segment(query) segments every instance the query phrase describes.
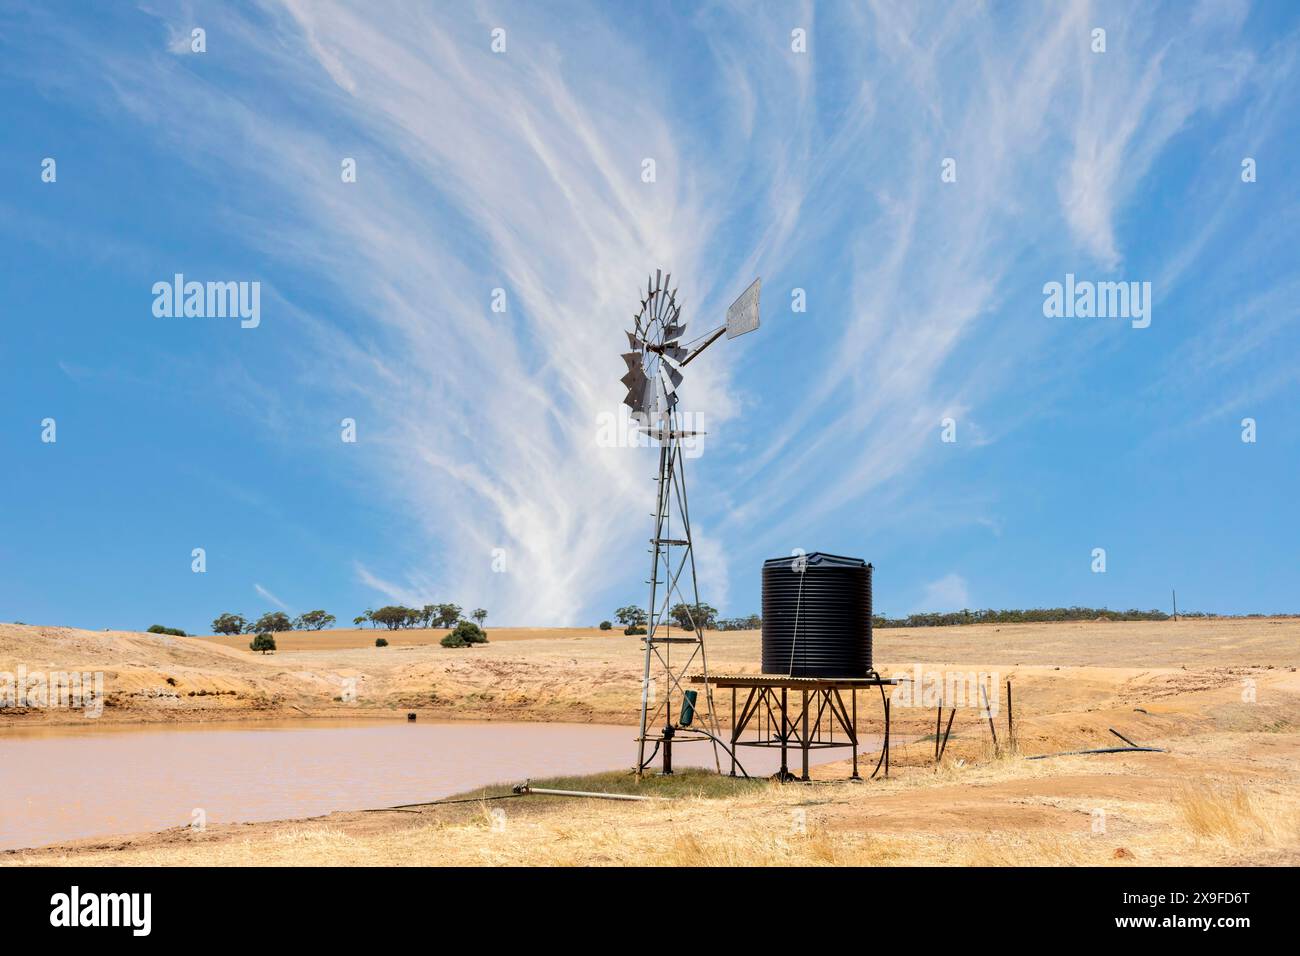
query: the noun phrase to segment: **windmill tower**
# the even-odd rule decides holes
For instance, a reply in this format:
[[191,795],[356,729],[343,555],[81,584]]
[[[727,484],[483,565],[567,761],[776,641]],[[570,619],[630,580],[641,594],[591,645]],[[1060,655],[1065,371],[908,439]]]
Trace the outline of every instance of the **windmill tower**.
[[[669,276],[657,269],[634,318],[634,329],[627,332],[630,350],[622,355],[628,370],[621,380],[629,391],[623,402],[630,407],[642,433],[658,445],[659,456],[654,534],[650,540],[651,566],[638,743],[637,773],[642,775],[657,753],[662,752],[662,773],[672,774],[672,744],[703,739],[713,743],[715,764],[721,772],[718,748],[728,749],[720,734],[710,683],[704,683],[705,705],[698,707],[698,692],[684,687],[690,671],[708,675],[702,623],[695,618],[700,602],[692,542],[682,441],[703,433],[685,430],[677,406],[677,390],[684,378],[682,369],[724,334],[730,339],[759,327],[759,278],[728,308],[726,323],[683,345],[681,340],[686,328]],[[691,629],[674,628],[671,610],[675,604],[684,604]],[[655,745],[647,758],[647,743]]]

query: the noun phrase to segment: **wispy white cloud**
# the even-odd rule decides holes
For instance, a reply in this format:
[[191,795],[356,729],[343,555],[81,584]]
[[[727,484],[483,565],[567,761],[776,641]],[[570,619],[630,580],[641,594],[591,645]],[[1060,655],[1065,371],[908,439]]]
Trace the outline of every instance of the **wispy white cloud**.
[[290,611],[289,606],[279,598],[259,583],[254,583],[254,590],[258,595],[278,608],[286,612]]
[[[692,368],[686,405],[704,410],[721,444],[747,442],[755,451],[698,471],[704,600],[723,606],[736,541],[786,554],[811,524],[915,471],[938,442],[940,419],[957,410],[961,440],[977,446],[999,428],[970,421],[990,395],[1042,357],[1052,332],[1014,291],[1025,272],[1052,279],[1077,262],[1112,269],[1126,256],[1116,224],[1152,162],[1198,110],[1217,108],[1238,88],[1251,62],[1228,43],[1241,15],[1202,6],[1175,41],[1163,41],[1156,13],[1131,9],[1101,56],[1087,49],[1097,14],[1088,4],[1032,6],[997,16],[974,4],[935,17],[907,4],[783,9],[711,6],[692,12],[697,71],[685,82],[633,25],[584,7],[582,41],[565,42],[546,13],[484,5],[472,10],[294,1],[246,14],[204,7],[211,58],[140,58],[76,40],[74,61],[103,80],[104,95],[195,165],[254,185],[220,225],[262,251],[269,273],[293,270],[329,308],[279,295],[267,328],[288,323],[302,349],[294,383],[312,391],[302,400],[235,372],[249,414],[283,437],[323,392],[361,422],[358,445],[330,458],[374,498],[410,518],[393,553],[357,555],[356,577],[387,599],[411,603],[450,597],[491,607],[497,621],[572,623],[611,582],[640,582],[653,459],[641,450],[598,447],[597,416],[619,409],[618,346],[646,269],[661,265],[678,275],[693,333],[708,328],[756,271],[783,281],[766,287],[763,346],[779,370],[737,386],[742,350],[717,350]],[[233,51],[251,72],[246,86],[222,87],[201,71]],[[790,316],[786,297],[792,285],[808,288],[813,314]],[[491,53],[488,29],[507,26],[509,53]],[[793,25],[809,29],[808,54],[788,49]],[[358,183],[340,183],[341,157],[358,159]],[[942,184],[939,163],[955,157],[959,181]],[[641,182],[641,161],[655,159],[658,182]],[[507,293],[508,312],[488,308],[495,287]],[[1191,79],[1177,72],[1189,60],[1204,67]],[[741,417],[761,405],[758,425]]]
[[[1176,55],[1167,52],[1157,13],[1125,15],[1123,31],[1111,29],[1108,54],[1091,54],[1088,41],[1098,13],[1083,3],[1024,9],[1011,21],[975,10],[929,19],[883,4],[873,5],[860,39],[877,97],[893,107],[853,139],[851,154],[858,167],[870,171],[876,215],[854,229],[836,217],[845,197],[837,192],[810,210],[835,222],[852,238],[852,268],[843,296],[843,322],[832,350],[762,453],[756,475],[778,470],[784,479],[748,496],[755,505],[738,509],[732,527],[750,526],[757,510],[788,517],[766,525],[774,548],[783,548],[812,520],[827,516],[912,471],[939,442],[940,421],[951,408],[975,410],[1047,351],[1072,352],[1077,362],[1095,342],[1095,329],[1062,341],[1061,327],[1042,322],[1040,297],[1012,280],[1037,273],[1043,281],[1094,262],[1103,270],[1117,266],[1123,251],[1114,242],[1114,222],[1156,157],[1196,110],[1218,108],[1240,87],[1249,60],[1224,41],[1237,21],[1235,12],[1206,13],[1194,30],[1178,30]],[[957,182],[940,182],[940,161],[956,159]],[[1205,66],[1192,81],[1181,76],[1179,65],[1191,59]],[[1061,173],[1063,149],[1071,157]]]

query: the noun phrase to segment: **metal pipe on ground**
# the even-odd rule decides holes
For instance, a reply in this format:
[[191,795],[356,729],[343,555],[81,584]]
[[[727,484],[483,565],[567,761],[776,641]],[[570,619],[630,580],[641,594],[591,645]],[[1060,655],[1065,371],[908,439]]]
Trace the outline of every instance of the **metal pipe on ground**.
[[1119,732],[1112,728],[1108,728],[1109,732],[1121,740],[1130,747],[1137,748],[1140,746]]
[[1117,747],[1115,748],[1102,748],[1035,755],[1026,757],[1027,760],[1033,760],[1072,755],[1106,754],[1111,753],[1151,752],[1168,753],[1166,749],[1147,747]]
[[637,795],[577,791],[542,788],[534,788],[527,784],[523,784],[514,788],[513,793],[521,795],[542,795],[605,799],[627,801],[651,801],[665,798]]

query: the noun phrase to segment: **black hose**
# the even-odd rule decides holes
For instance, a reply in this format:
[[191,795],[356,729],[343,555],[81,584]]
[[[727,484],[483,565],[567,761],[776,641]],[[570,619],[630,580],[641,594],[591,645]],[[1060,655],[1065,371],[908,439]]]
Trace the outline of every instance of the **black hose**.
[[655,742],[654,748],[651,754],[644,763],[640,765],[638,769],[633,773],[643,773],[648,766],[652,763],[660,748],[661,741],[657,739]]
[[1025,757],[1029,760],[1034,760],[1060,756],[1117,753],[1142,752],[1153,752],[1168,753],[1169,751],[1161,748],[1141,747],[1117,747],[1052,753]]
[[525,795],[517,793],[465,798],[450,799],[394,806],[383,808],[366,808],[362,812],[383,812],[395,810],[405,810],[422,807],[469,803],[477,803],[494,800],[507,799]]

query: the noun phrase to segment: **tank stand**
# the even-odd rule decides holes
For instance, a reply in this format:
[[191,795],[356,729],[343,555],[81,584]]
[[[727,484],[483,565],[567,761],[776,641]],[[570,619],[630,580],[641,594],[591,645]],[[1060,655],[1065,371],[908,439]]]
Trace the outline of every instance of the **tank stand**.
[[[858,765],[859,749],[857,691],[879,687],[882,703],[882,745],[880,757],[872,778],[883,770],[887,779],[889,771],[890,703],[884,687],[896,685],[899,681],[874,675],[866,678],[811,678],[774,675],[698,675],[691,678],[691,683],[709,683],[721,689],[731,688],[730,775],[736,774],[736,747],[780,748],[781,762],[776,778],[781,781],[810,780],[810,751],[831,748],[850,748],[852,753],[852,773],[848,779],[862,783]],[[791,748],[798,748],[801,764],[799,776],[790,771],[789,760]],[[741,739],[750,726],[758,732],[755,739]],[[739,701],[737,690],[747,692],[742,705]]]

